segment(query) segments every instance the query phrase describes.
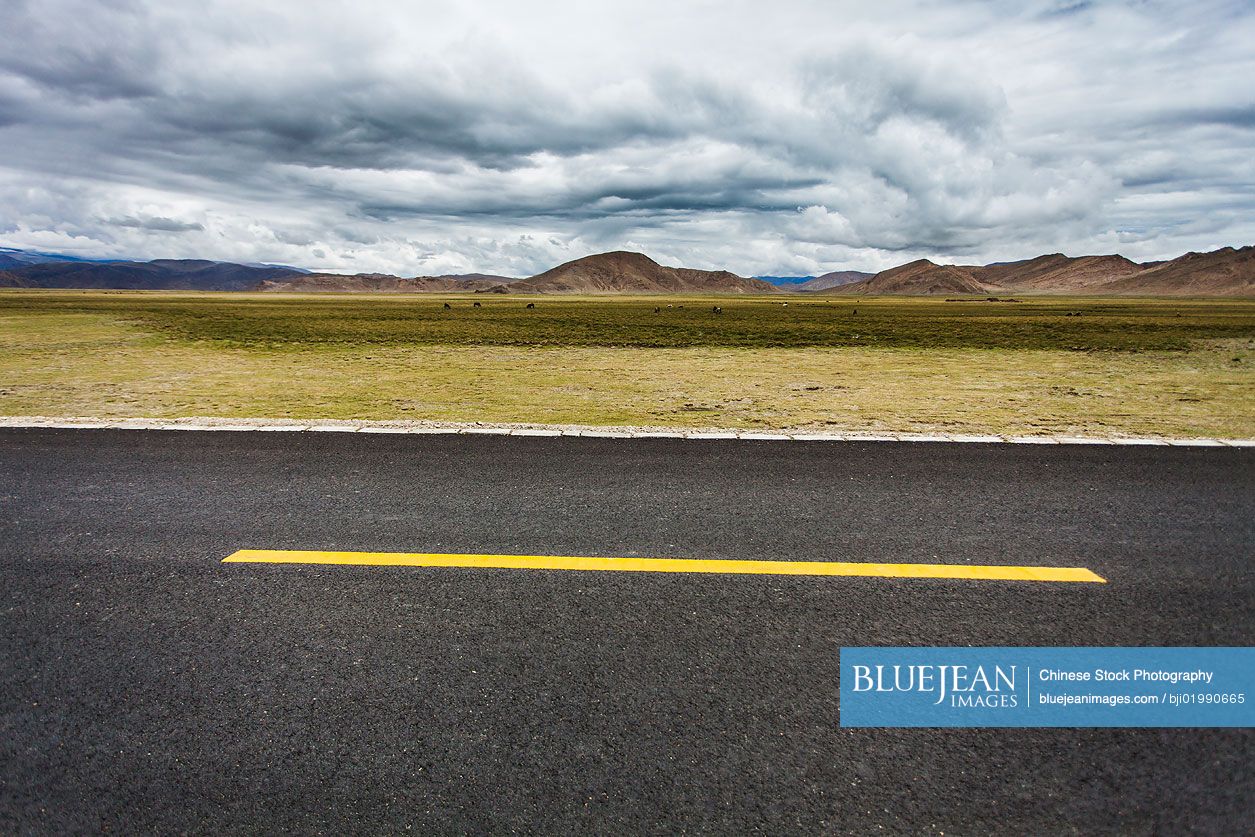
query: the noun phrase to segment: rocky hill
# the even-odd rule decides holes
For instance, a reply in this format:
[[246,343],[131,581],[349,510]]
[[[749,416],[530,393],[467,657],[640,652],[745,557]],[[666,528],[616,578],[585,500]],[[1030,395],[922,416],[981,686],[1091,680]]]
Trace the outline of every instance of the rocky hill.
[[1170,261],[1150,266],[1138,273],[1115,280],[1101,287],[1106,292],[1124,294],[1226,296],[1255,296],[1255,245],[1237,249],[1229,247],[1206,253],[1189,253]]
[[1028,260],[962,268],[979,282],[987,286],[1021,291],[1082,292],[1143,271],[1144,267],[1118,255],[1085,256],[1072,258],[1059,254],[1051,254]]
[[869,278],[821,292],[836,294],[932,295],[943,294],[998,294],[1002,293],[1175,296],[1255,296],[1255,245],[1237,249],[1229,247],[1207,253],[1190,253],[1170,261],[1139,264],[1118,255],[1070,257],[1057,253],[1026,260],[978,266],[938,265],[924,258],[880,273]]
[[946,265],[938,265],[925,258],[878,273],[869,278],[835,287],[821,293],[829,294],[894,295],[981,294],[989,292],[989,288],[976,280],[965,268]]
[[641,253],[615,251],[576,259],[524,280],[491,290],[530,293],[576,293],[591,294],[614,293],[776,293],[778,288],[763,280],[741,277],[726,271],[710,271],[663,266]]

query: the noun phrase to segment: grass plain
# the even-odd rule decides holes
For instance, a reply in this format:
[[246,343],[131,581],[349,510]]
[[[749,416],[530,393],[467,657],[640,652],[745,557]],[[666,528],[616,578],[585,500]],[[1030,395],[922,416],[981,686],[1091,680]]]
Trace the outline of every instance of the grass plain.
[[743,297],[531,297],[491,295],[304,295],[49,291],[0,292],[0,414],[112,417],[345,418],[689,427],[836,429],[968,433],[1080,433],[1255,437],[1255,301],[1022,297],[1019,302],[907,298]]

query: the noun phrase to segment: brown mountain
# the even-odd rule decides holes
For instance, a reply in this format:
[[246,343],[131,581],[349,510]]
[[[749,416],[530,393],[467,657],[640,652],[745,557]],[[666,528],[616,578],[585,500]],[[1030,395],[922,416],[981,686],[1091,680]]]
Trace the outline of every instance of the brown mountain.
[[1077,292],[1100,286],[1119,278],[1140,273],[1145,268],[1119,255],[1085,256],[1074,258],[1055,253],[1017,262],[997,263],[985,266],[971,266],[963,268],[975,279],[985,285],[1026,292]]
[[1140,273],[1115,280],[1101,287],[1102,292],[1125,294],[1225,296],[1255,296],[1255,245],[1237,249],[1229,247],[1206,253],[1188,253],[1170,261],[1148,266]]
[[0,270],[0,288],[20,288],[28,286],[18,275],[8,271]]
[[726,271],[709,271],[662,266],[641,253],[617,251],[584,257],[558,266],[535,276],[492,290],[531,293],[772,293],[778,290],[766,281],[741,277]]
[[1207,253],[1190,253],[1170,261],[1138,264],[1118,255],[1069,257],[1057,253],[1020,261],[977,266],[948,266],[920,260],[881,272],[873,277],[821,292],[828,294],[878,294],[901,295],[1028,293],[1042,294],[1255,296],[1255,245],[1237,249],[1230,247]]
[[875,274],[870,278],[832,288],[823,294],[898,295],[975,294],[989,293],[992,289],[975,279],[967,268],[947,265],[938,265],[925,258]]
[[262,283],[259,289],[268,292],[318,293],[323,292],[430,293],[447,293],[472,292],[516,282],[510,277],[475,273],[469,274],[403,278],[385,274],[360,274],[350,275],[328,274],[306,274]]

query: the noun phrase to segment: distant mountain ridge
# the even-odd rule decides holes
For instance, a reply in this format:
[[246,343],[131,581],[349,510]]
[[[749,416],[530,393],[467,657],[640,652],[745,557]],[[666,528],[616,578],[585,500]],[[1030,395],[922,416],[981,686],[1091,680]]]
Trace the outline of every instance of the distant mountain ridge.
[[787,290],[794,290],[799,286],[808,282],[812,281],[817,277],[811,276],[782,276],[760,275],[751,278],[762,280],[779,288]]
[[350,275],[309,273],[298,277],[288,277],[265,281],[256,289],[267,292],[290,292],[309,293],[334,292],[421,293],[445,293],[472,292],[518,281],[510,277],[480,273],[403,278],[385,274],[360,274]]
[[97,259],[61,254],[22,250],[18,248],[0,247],[0,267],[7,265],[26,265],[51,262],[71,262],[104,264],[116,261],[127,261],[123,259]]
[[1139,264],[1118,255],[1067,256],[1056,253],[1025,260],[979,265],[941,265],[924,258],[871,275],[856,271],[837,271],[782,288],[758,278],[746,278],[730,272],[664,266],[641,253],[618,251],[581,257],[525,279],[478,273],[404,278],[385,274],[330,275],[282,265],[244,264],[194,259],[159,259],[146,262],[90,260],[0,248],[0,288],[56,288],[225,291],[404,293],[577,293],[590,294],[657,293],[773,294],[785,290],[823,294],[951,295],[1052,294],[1255,297],[1255,245],[1184,255],[1172,260]]
[[232,263],[201,260],[182,260],[160,259],[147,262],[44,262],[6,269],[23,287],[71,289],[188,290],[244,291],[256,289],[263,280],[303,275],[290,268],[252,267]]
[[411,293],[416,292],[464,292],[514,281],[511,277],[478,273],[404,279],[382,274],[339,275],[313,273],[304,268],[261,263],[244,264],[196,259],[159,259],[143,262],[120,260],[96,260],[19,250],[14,248],[0,248],[0,287],[60,289],[92,289],[321,292],[342,291]]
[[814,292],[826,290],[870,278],[874,274],[861,271],[834,271],[816,277],[798,286],[798,290],[806,292]]

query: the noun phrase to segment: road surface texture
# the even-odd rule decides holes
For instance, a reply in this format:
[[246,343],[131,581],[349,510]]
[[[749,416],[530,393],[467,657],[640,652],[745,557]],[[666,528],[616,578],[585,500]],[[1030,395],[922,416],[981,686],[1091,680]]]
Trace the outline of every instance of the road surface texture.
[[[837,651],[845,645],[1255,645],[1255,449],[988,445],[11,429],[0,431],[0,833],[122,832],[463,833],[1239,833],[1255,816],[1255,730],[942,730],[840,729]],[[1089,566],[1109,584],[378,567],[221,564],[237,548]]]

